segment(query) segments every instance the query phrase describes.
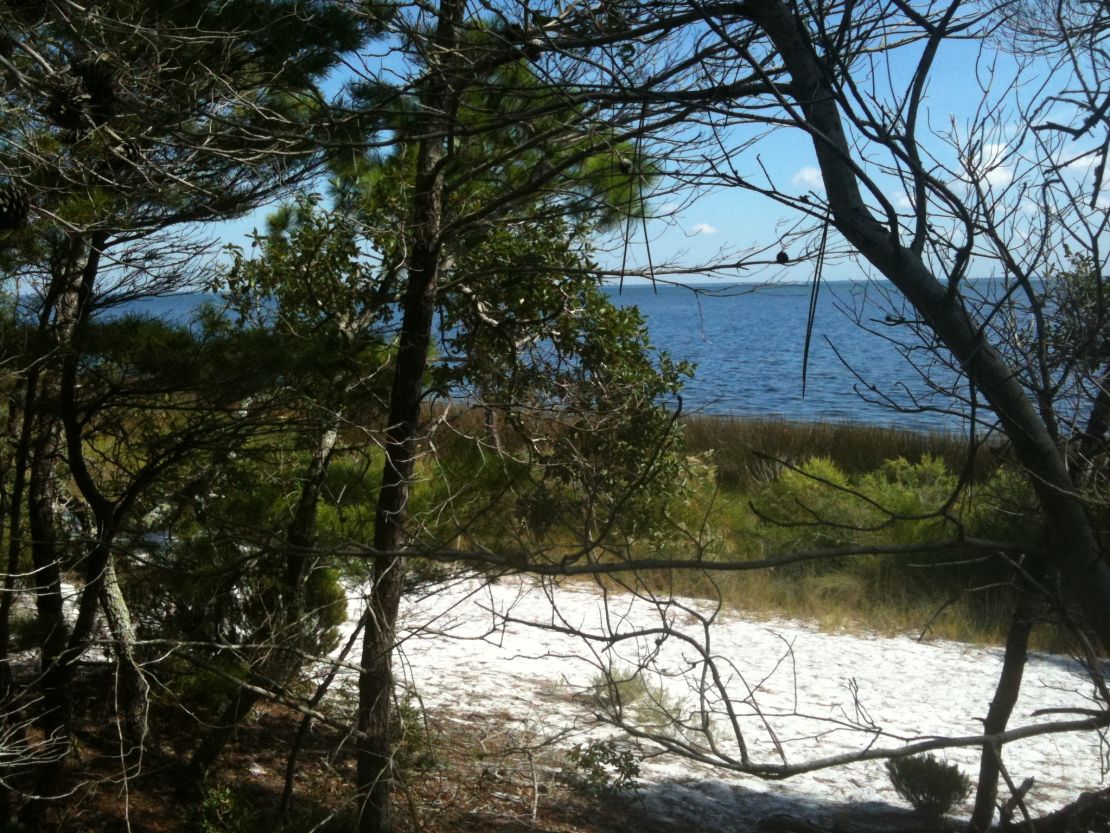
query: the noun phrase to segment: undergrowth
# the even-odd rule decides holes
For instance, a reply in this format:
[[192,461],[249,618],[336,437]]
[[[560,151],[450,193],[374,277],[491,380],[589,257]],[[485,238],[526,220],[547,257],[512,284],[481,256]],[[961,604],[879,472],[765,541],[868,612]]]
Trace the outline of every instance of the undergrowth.
[[[965,440],[954,435],[934,435],[852,424],[807,424],[755,419],[695,417],[682,421],[682,463],[665,470],[666,499],[655,496],[637,510],[652,522],[616,523],[589,557],[602,560],[664,559],[745,563],[840,547],[919,547],[911,554],[872,554],[806,560],[767,568],[708,572],[691,568],[645,571],[601,579],[606,585],[721,600],[725,607],[747,615],[804,618],[831,629],[844,628],[995,643],[1003,641],[1012,607],[1013,566],[997,553],[960,545],[928,550],[921,545],[972,539],[1039,540],[1040,524],[1036,504],[1024,478],[1007,465],[1003,448],[981,447],[969,467]],[[424,455],[413,497],[414,512],[430,545],[490,551],[503,558],[519,558],[522,570],[535,563],[578,563],[591,518],[585,517],[578,533],[570,525],[533,528],[528,519],[536,508],[519,495],[537,480],[511,436],[503,439],[512,455],[495,454],[481,437],[482,426],[471,414],[434,439],[435,453]],[[343,507],[347,535],[372,513],[372,505],[351,502]],[[1039,627],[1033,636],[1036,648],[1060,651],[1066,643],[1053,627]],[[345,495],[374,493],[347,485]],[[444,568],[429,562],[426,569],[437,575]],[[418,559],[413,564],[421,576],[426,567]]]

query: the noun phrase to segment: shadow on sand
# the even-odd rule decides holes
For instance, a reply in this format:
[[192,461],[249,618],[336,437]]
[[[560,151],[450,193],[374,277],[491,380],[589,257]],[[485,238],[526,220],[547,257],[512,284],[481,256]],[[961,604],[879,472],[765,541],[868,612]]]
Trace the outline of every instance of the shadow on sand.
[[690,779],[661,781],[642,784],[639,790],[614,800],[627,803],[629,810],[643,821],[638,829],[645,831],[682,829],[698,833],[937,833],[938,827],[927,822],[911,810],[878,801],[843,803],[821,802],[777,789],[774,783],[761,784],[759,788],[751,788],[735,782]]

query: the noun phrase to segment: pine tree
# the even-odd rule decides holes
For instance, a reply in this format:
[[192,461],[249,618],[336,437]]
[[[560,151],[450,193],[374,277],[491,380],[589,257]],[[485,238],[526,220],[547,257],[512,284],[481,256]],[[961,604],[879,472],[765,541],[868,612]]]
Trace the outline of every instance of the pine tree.
[[[37,722],[50,742],[37,766],[37,781],[20,817],[32,830],[43,823],[49,796],[59,795],[69,747],[73,662],[88,648],[101,599],[114,573],[114,545],[141,491],[187,449],[135,469],[131,483],[108,482],[90,452],[95,413],[111,404],[82,399],[80,350],[97,300],[113,293],[130,296],[175,286],[196,276],[189,259],[204,252],[173,228],[236,216],[295,186],[319,166],[321,140],[359,132],[362,124],[337,122],[319,85],[345,53],[355,50],[380,29],[389,8],[293,0],[247,0],[222,3],[103,2],[90,7],[61,2],[0,4],[0,85],[0,263],[11,285],[36,287],[41,300],[33,345],[12,385],[13,434],[4,468],[13,475],[6,493],[8,550],[5,590],[13,591],[24,542],[30,539],[39,616],[48,635],[42,649],[41,696],[5,685],[6,703],[38,702]],[[79,547],[83,586],[73,624],[61,615],[61,564],[71,547]],[[90,521],[87,537],[69,541],[60,524],[61,496],[75,491]],[[0,602],[0,649],[5,666],[11,591]],[[138,670],[121,665],[121,675],[134,677]],[[111,692],[103,707],[111,714]]]

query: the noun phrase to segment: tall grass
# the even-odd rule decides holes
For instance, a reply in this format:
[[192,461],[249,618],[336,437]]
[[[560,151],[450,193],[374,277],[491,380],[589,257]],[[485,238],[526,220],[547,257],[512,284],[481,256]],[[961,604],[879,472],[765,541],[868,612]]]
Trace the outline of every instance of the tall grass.
[[[927,455],[939,458],[953,471],[961,471],[967,460],[968,448],[967,438],[953,433],[931,433],[844,422],[801,422],[775,419],[696,415],[683,418],[681,423],[687,447],[693,453],[710,453],[722,487],[746,491],[773,478],[784,463],[796,466],[814,457],[827,457],[849,476],[863,474],[876,470],[886,461],[900,458],[916,464]],[[983,480],[998,466],[998,453],[992,449],[981,449],[975,457],[974,479]]]
[[[688,449],[711,463],[716,483],[686,497],[685,529],[676,538],[697,539],[701,556],[708,559],[753,560],[799,550],[860,544],[893,545],[947,541],[959,536],[1036,541],[1040,534],[1039,512],[1024,477],[1003,465],[1007,455],[1002,447],[978,449],[970,480],[944,516],[928,516],[948,502],[967,463],[966,438],[848,424],[811,424],[760,419],[692,417],[682,424]],[[754,571],[707,573],[681,569],[636,578],[647,588],[721,600],[728,607],[751,615],[805,618],[826,627],[915,634],[993,644],[1004,642],[1012,607],[1012,568],[1003,557],[960,547],[912,555],[862,555]],[[1061,627],[1040,627],[1032,640],[1041,649],[1063,650],[1070,639]]]
[[[977,450],[970,482],[945,517],[927,517],[947,502],[967,464],[967,438],[846,423],[804,423],[766,419],[694,416],[681,421],[687,464],[655,531],[627,540],[608,542],[608,558],[658,558],[744,561],[826,546],[915,544],[956,538],[960,529],[969,536],[1035,539],[1038,533],[1037,511],[1022,477],[1003,465],[1006,453],[998,447]],[[886,633],[907,632],[986,643],[1003,641],[1011,609],[1010,568],[1004,559],[959,549],[911,556],[863,555],[752,571],[710,572],[694,569],[647,572],[619,579],[658,592],[717,599],[733,610],[754,616],[804,618],[830,628],[852,628]],[[521,510],[504,461],[493,449],[480,411],[461,409],[438,427],[423,455],[421,485],[414,493],[414,504],[430,513],[445,500],[459,504],[436,518],[459,524],[457,546],[484,546],[499,552],[529,551],[529,559],[558,559],[560,551],[574,552],[579,541],[558,541],[558,533],[533,536],[519,521]],[[1038,646],[1059,648],[1059,634],[1041,628]],[[506,430],[503,446],[518,451],[519,439]]]

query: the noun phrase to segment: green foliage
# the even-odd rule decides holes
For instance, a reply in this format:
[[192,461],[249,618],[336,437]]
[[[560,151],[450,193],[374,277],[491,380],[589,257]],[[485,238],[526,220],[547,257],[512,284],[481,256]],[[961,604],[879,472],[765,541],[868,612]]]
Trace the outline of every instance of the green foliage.
[[903,459],[888,460],[876,471],[852,479],[826,457],[813,458],[795,469],[786,470],[760,493],[753,505],[788,547],[837,546],[855,542],[890,543],[918,542],[952,534],[953,529],[946,519],[935,514],[955,492],[957,480],[939,459],[927,455],[918,463],[912,464]]
[[[425,389],[478,402],[517,444],[513,457],[486,453],[500,440],[472,432],[469,450],[421,459],[408,508],[411,539],[426,547],[466,539],[505,551],[528,551],[536,542],[589,546],[638,534],[655,523],[677,461],[667,405],[690,368],[650,349],[643,320],[635,310],[615,308],[600,290],[591,253],[593,232],[618,217],[641,212],[654,169],[635,146],[594,130],[578,130],[583,113],[522,56],[488,60],[512,42],[502,21],[479,20],[464,23],[452,61],[475,57],[477,66],[455,90],[460,100],[452,117],[462,128],[440,165],[446,182],[439,225],[451,231],[442,240],[444,266],[435,297],[439,319],[438,358],[424,379]],[[264,246],[267,257],[282,268],[278,280],[263,280],[238,260],[232,288],[268,293],[281,286],[318,304],[321,296],[313,269],[285,254],[306,250],[329,271],[354,275],[353,264],[363,269],[364,281],[323,306],[347,311],[350,299],[394,299],[405,292],[407,258],[425,220],[415,206],[417,150],[426,130],[419,92],[396,100],[389,119],[398,139],[393,154],[335,158],[335,208],[315,246],[293,245],[295,235],[315,233],[312,206],[292,206],[276,217]],[[411,44],[418,67],[432,72],[419,49],[422,35],[414,30]],[[490,520],[505,515],[523,518],[520,529]],[[353,93],[376,100],[381,91],[368,84]],[[377,313],[386,324],[394,307],[382,303]],[[365,258],[355,257],[359,234]],[[357,224],[345,226],[339,216],[356,218]]]
[[393,763],[398,770],[408,773],[429,771],[438,765],[438,757],[435,734],[429,725],[421,701],[411,692],[406,692],[396,703],[390,715]]
[[158,696],[164,703],[181,705],[192,713],[208,717],[215,717],[224,706],[238,694],[241,683],[249,677],[249,666],[231,651],[207,652],[213,654],[205,658],[205,667],[199,667],[190,659],[182,657],[170,657],[162,666],[163,684],[158,691]]
[[381,340],[373,334],[374,326],[389,318],[391,310],[382,294],[383,275],[375,262],[368,259],[354,226],[343,215],[318,209],[318,197],[306,195],[293,204],[281,207],[270,216],[268,234],[255,236],[250,255],[234,246],[231,251],[235,258],[230,269],[215,282],[212,288],[225,294],[243,322],[297,337],[327,337],[344,341],[345,358],[354,358],[364,347],[364,342]]
[[258,818],[258,812],[249,802],[242,791],[232,786],[213,786],[205,790],[199,803],[193,807],[189,815],[187,826],[189,833],[261,833],[266,827]]
[[[682,418],[682,429],[689,451],[697,453],[710,452],[722,487],[748,493],[775,478],[784,464],[797,466],[816,456],[827,456],[848,476],[859,476],[878,469],[885,461],[900,458],[916,464],[926,455],[942,458],[950,472],[960,471],[965,467],[967,448],[966,437],[910,431],[856,423],[793,422],[785,420],[697,415]],[[977,454],[974,475],[976,482],[985,479],[998,463],[987,450]]]
[[[204,696],[204,701],[216,707],[222,697],[230,695],[250,664],[233,650],[221,646],[262,638],[280,605],[289,603],[283,581],[287,552],[280,532],[288,523],[295,497],[286,487],[303,469],[303,454],[282,444],[240,447],[234,455],[182,470],[161,511],[149,519],[165,540],[140,563],[125,564],[120,576],[137,621],[140,635],[147,638],[179,639],[212,645],[209,649],[194,648],[194,655],[220,667],[222,673],[186,668],[179,687]],[[338,643],[338,626],[346,619],[346,599],[339,570],[317,558],[303,579],[304,615],[294,632],[271,635],[304,652],[324,654]]]
[[[28,227],[0,234],[0,248],[9,262],[37,264],[62,235],[92,227],[149,232],[179,223],[239,216],[314,168],[320,139],[333,121],[317,86],[345,55],[377,35],[392,12],[388,4],[315,4],[310,15],[299,0],[238,0],[221,4],[189,0],[179,3],[105,2],[76,26],[64,13],[46,5],[17,3],[0,5],[0,27],[5,40],[4,119],[0,134],[0,182],[17,184],[31,195],[33,207]],[[276,139],[275,130],[293,132]]]
[[1065,248],[1069,268],[1051,273],[1044,282],[1045,303],[1052,314],[1046,318],[1051,362],[1060,367],[1076,365],[1085,373],[1095,373],[1101,370],[1110,356],[1106,351],[1110,341],[1110,304],[1106,296],[1107,289],[1099,268],[1090,255]]
[[305,582],[305,607],[310,618],[313,633],[306,646],[309,653],[321,656],[328,654],[339,645],[340,626],[346,622],[348,617],[346,592],[342,583],[342,571],[336,567],[317,566],[311,569]]
[[941,761],[930,754],[917,756],[893,759],[886,762],[886,768],[892,784],[899,795],[912,805],[916,811],[931,818],[939,818],[949,813],[970,794],[971,781],[956,765]]
[[974,489],[970,500],[966,502],[963,517],[969,534],[988,539],[1037,541],[1043,534],[1042,514],[1027,476],[1012,468],[1004,467],[994,473],[989,480]]
[[9,624],[9,651],[17,653],[36,649],[44,643],[49,633],[48,626],[45,625],[40,617],[30,612],[18,614],[12,613]]
[[605,795],[638,789],[637,779],[641,773],[638,758],[630,749],[622,748],[613,740],[598,740],[594,739],[585,744],[578,744],[568,752],[567,757],[582,788],[593,795]]
[[[679,442],[665,404],[675,396],[689,368],[651,350],[642,319],[634,309],[616,309],[592,282],[571,276],[548,282],[522,280],[529,272],[509,269],[497,274],[501,283],[492,298],[504,298],[504,305],[478,310],[471,304],[456,306],[461,335],[448,346],[469,360],[456,366],[457,381],[472,384],[481,398],[502,412],[517,435],[534,439],[527,447],[533,471],[528,481],[515,486],[518,511],[531,533],[539,537],[560,536],[582,542],[611,533],[615,539],[643,534],[659,517],[659,509],[680,466]],[[538,329],[532,321],[546,322]]]
[[[1039,533],[1039,517],[1026,481],[1014,471],[998,467],[971,481],[943,516],[934,514],[952,497],[957,483],[955,472],[938,458],[922,453],[916,461],[894,458],[856,473],[849,464],[813,456],[814,446],[830,436],[820,425],[799,434],[780,433],[803,458],[797,468],[768,468],[743,491],[726,484],[713,462],[722,457],[703,443],[712,436],[732,448],[725,429],[736,426],[740,438],[753,437],[753,427],[739,420],[711,421],[715,434],[697,433],[686,441],[700,449],[701,454],[687,455],[659,516],[665,521],[652,534],[630,541],[627,556],[740,561],[832,546],[859,545],[882,546],[915,545],[959,536],[1009,538],[1015,529],[1034,540]],[[655,591],[722,599],[738,609],[813,619],[828,627],[865,627],[892,633],[927,630],[930,635],[987,642],[1000,639],[1008,623],[1011,569],[1006,560],[958,546],[908,556],[868,555],[793,563],[768,570],[702,573],[694,569],[639,572],[637,579]],[[865,426],[860,434],[878,443],[869,455],[906,447],[900,439],[886,445]],[[1055,638],[1045,630],[1037,638]]]

